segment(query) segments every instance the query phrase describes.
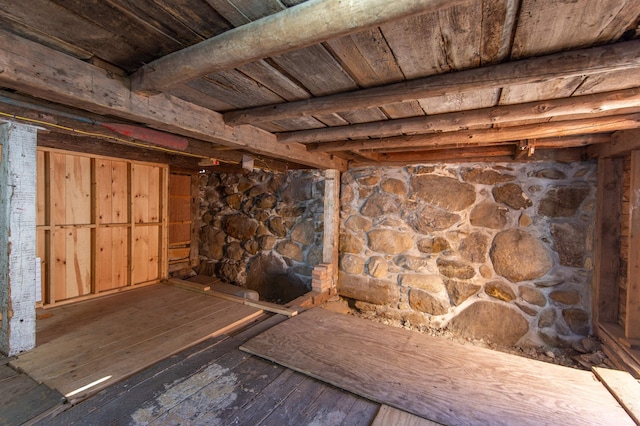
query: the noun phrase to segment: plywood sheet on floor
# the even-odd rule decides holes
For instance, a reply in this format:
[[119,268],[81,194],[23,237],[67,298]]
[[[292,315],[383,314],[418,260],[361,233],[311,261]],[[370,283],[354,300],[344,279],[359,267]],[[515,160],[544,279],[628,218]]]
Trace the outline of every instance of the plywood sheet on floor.
[[232,336],[223,335],[208,340],[152,366],[137,374],[60,413],[40,420],[37,424],[45,426],[146,424],[153,425],[179,424],[186,425],[323,425],[369,426],[378,411],[377,404],[278,365],[239,351],[239,345],[285,318],[281,316],[274,316]]
[[12,366],[26,372],[37,381],[42,382],[72,399],[76,399],[105,387],[175,353],[213,336],[221,334],[260,315],[261,310],[175,287],[163,285],[156,285],[61,307],[50,309],[51,316],[37,321],[37,348],[19,356],[11,362]]
[[449,425],[476,424],[573,424],[630,425],[635,424],[602,384],[589,372],[558,366],[446,340],[316,308],[288,320],[266,331],[243,345],[241,349],[380,403],[386,404],[436,422]]

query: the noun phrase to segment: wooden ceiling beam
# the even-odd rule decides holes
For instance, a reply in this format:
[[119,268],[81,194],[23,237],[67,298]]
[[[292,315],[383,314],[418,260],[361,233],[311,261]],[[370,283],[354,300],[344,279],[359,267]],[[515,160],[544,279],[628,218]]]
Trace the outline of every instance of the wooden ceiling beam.
[[376,139],[366,139],[307,144],[307,150],[314,152],[326,152],[350,150],[378,150],[391,149],[395,151],[410,151],[422,148],[452,145],[463,147],[467,145],[478,145],[532,139],[603,133],[631,129],[640,128],[640,113],[636,113],[584,120],[578,120],[558,121],[517,126],[475,130],[392,137]]
[[7,32],[0,31],[0,85],[39,98],[104,115],[108,115],[148,125],[153,128],[199,140],[232,147],[317,168],[346,170],[347,162],[332,155],[309,154],[303,145],[297,144],[284,145],[276,141],[275,135],[252,126],[230,127],[225,125],[220,114],[169,95],[149,97],[138,95],[130,90],[129,80],[117,78],[100,68]]
[[[469,162],[507,162],[530,161],[550,161],[571,162],[584,160],[585,154],[585,148],[550,149],[536,150],[534,154],[530,156],[525,156],[518,159],[514,159],[515,145],[491,147],[480,147],[463,150],[457,149],[451,149],[427,151],[418,151],[402,153],[396,153],[380,154],[379,165],[388,166],[395,166],[421,163],[444,162],[452,163]],[[371,165],[367,163],[355,163],[354,166]]]
[[543,82],[553,79],[589,75],[634,68],[640,69],[640,39],[604,46],[561,53],[484,67],[426,77],[382,86],[281,104],[277,104],[231,111],[224,114],[224,121],[229,125],[249,124],[284,119],[342,112],[352,110],[371,108],[402,102],[482,89],[497,89],[511,85]]
[[419,14],[436,11],[441,8],[454,6],[462,0],[350,0],[346,2],[342,0],[311,0],[233,29],[212,38],[160,58],[143,67],[132,75],[132,89],[138,93],[158,93],[178,84],[212,73],[232,68],[264,58],[309,46],[333,38],[343,36],[399,19]]
[[602,145],[590,146],[588,147],[587,151],[590,158],[607,158],[625,155],[631,151],[640,149],[640,129],[635,129],[631,130],[617,131],[611,137],[611,143]]
[[323,128],[289,132],[277,134],[278,141],[285,143],[308,143],[387,136],[457,131],[489,124],[501,124],[520,121],[539,120],[584,114],[591,114],[592,118],[601,115],[613,115],[612,110],[631,108],[640,108],[640,86],[630,89],[565,98],[486,108],[433,115]]

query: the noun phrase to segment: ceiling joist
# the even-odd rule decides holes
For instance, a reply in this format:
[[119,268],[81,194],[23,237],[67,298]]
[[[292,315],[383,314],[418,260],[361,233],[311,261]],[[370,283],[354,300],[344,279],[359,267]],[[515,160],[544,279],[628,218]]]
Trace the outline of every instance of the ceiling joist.
[[229,125],[250,124],[292,118],[326,114],[377,107],[408,101],[484,89],[498,89],[511,85],[544,82],[548,80],[605,73],[635,68],[640,69],[640,39],[616,44],[555,54],[496,65],[437,75],[371,88],[279,104],[236,110],[224,114],[224,121]]
[[612,111],[631,108],[640,108],[640,87],[603,93],[519,104],[433,115],[324,128],[282,133],[278,134],[278,141],[285,143],[295,142],[304,143],[324,142],[371,137],[384,137],[405,134],[420,134],[463,130],[476,126],[533,120],[556,119],[566,116],[573,116],[581,114],[589,114],[593,118],[603,115],[612,115]]
[[450,7],[461,1],[443,0],[407,0],[401,1],[375,0],[311,0],[301,4],[233,29],[217,36],[160,58],[143,67],[132,76],[132,89],[139,93],[155,93],[163,91],[181,83],[212,73],[233,68],[260,59],[316,44],[332,38],[343,36],[399,19],[428,12],[432,12],[444,7]]
[[420,148],[453,145],[457,146],[490,144],[498,142],[518,141],[520,140],[603,133],[619,130],[640,128],[640,113],[597,118],[590,120],[578,120],[558,121],[518,126],[448,132],[369,139],[306,144],[308,151],[319,152],[328,152],[350,150],[377,150],[412,151]]
[[310,155],[301,144],[282,145],[273,134],[251,126],[231,127],[224,125],[221,114],[168,95],[148,97],[131,92],[127,79],[118,79],[102,69],[46,47],[0,30],[0,85],[51,101],[101,114],[108,115],[144,124],[157,129],[204,141],[247,150],[269,157],[282,159],[318,168],[346,169],[346,161],[330,155],[315,154]]

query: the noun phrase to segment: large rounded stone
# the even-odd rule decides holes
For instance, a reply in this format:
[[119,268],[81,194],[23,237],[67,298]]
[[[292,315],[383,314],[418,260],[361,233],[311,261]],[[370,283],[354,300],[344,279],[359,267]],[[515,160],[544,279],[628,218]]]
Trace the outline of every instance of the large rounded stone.
[[493,263],[495,272],[512,282],[517,282],[535,279],[544,275],[550,270],[553,265],[551,257],[549,252],[542,243],[531,235],[519,229],[511,229],[498,233],[494,238],[490,252],[490,256]]
[[386,192],[397,195],[403,198],[406,198],[408,191],[407,187],[404,182],[398,179],[388,178],[381,183],[381,189]]
[[258,208],[265,209],[270,209],[276,206],[277,202],[277,198],[275,195],[271,194],[262,194],[257,200],[255,204]]
[[276,245],[275,250],[282,255],[291,259],[301,262],[304,260],[303,254],[300,246],[294,242],[287,240],[285,240],[280,242]]
[[315,238],[315,233],[314,224],[312,219],[305,219],[294,226],[291,232],[291,239],[304,245],[310,245],[314,242]]
[[433,238],[425,238],[418,241],[417,246],[418,250],[423,253],[430,254],[439,253],[447,251],[451,249],[449,242],[445,238],[439,237],[435,237]]
[[257,291],[260,295],[260,300],[274,301],[285,303],[290,301],[306,293],[309,290],[302,280],[296,276],[278,256],[271,253],[257,255],[252,259],[247,268],[247,274],[246,285],[249,289]]
[[241,260],[245,252],[240,243],[236,241],[226,244],[225,251],[225,256],[230,259],[239,261]]
[[437,206],[448,211],[460,211],[465,209],[470,206],[475,202],[476,196],[475,188],[471,185],[464,183],[452,178],[435,175],[421,175],[411,178],[411,188],[414,196],[418,199]]
[[380,278],[386,276],[388,272],[388,264],[386,260],[380,256],[372,256],[369,260],[367,264],[367,270],[368,274],[376,278]]
[[416,231],[427,235],[437,231],[446,229],[452,226],[460,220],[460,216],[430,205],[425,205],[423,208],[408,215],[407,222]]
[[521,286],[519,289],[519,293],[521,298],[528,303],[539,306],[543,307],[547,304],[547,300],[543,293],[538,289],[525,286]]
[[489,237],[482,233],[478,232],[471,234],[462,241],[459,248],[459,252],[462,258],[473,263],[484,263],[487,259],[487,253],[489,245]]
[[386,193],[375,193],[368,198],[363,205],[360,212],[364,216],[376,218],[385,214],[398,212],[400,210],[401,202],[396,196]]
[[446,280],[445,285],[451,301],[453,305],[459,305],[469,298],[477,293],[481,288],[481,286],[473,284],[467,282],[463,282],[455,280]]
[[258,227],[258,223],[257,221],[242,214],[234,214],[225,217],[223,221],[223,229],[228,235],[239,240],[246,240],[252,238],[256,233]]
[[270,232],[275,235],[279,237],[285,237],[287,232],[285,227],[284,220],[280,217],[273,217],[268,220],[267,225]]
[[339,236],[339,246],[340,252],[347,253],[352,253],[357,254],[361,252],[363,248],[363,244],[361,240],[350,232],[341,232]]
[[204,254],[210,259],[221,259],[223,256],[223,250],[226,239],[226,234],[222,231],[213,227],[209,226],[205,232],[206,238],[206,243],[203,247],[207,250]]
[[496,202],[502,203],[514,209],[525,209],[531,206],[532,202],[519,185],[513,183],[509,183],[504,185],[494,187],[492,191],[493,196]]
[[418,271],[427,268],[429,259],[425,257],[421,257],[406,255],[399,255],[394,258],[394,263],[398,266],[402,268],[414,271]]
[[578,334],[576,335],[586,336],[590,330],[589,317],[588,313],[580,309],[570,308],[572,309],[565,309],[561,312],[565,321],[573,333]]
[[399,294],[397,285],[390,281],[382,280],[364,276],[346,274],[340,270],[337,288],[338,294],[342,296],[374,304],[381,305],[397,302]]
[[443,259],[439,258],[436,262],[440,273],[445,276],[449,278],[466,279],[472,279],[475,275],[475,271],[473,267],[465,263],[454,260]]
[[474,167],[474,168],[461,169],[461,175],[464,181],[475,184],[494,185],[496,184],[514,180],[515,176],[501,173],[491,169],[483,169]]
[[485,284],[485,293],[493,298],[501,300],[507,302],[514,300],[516,297],[516,295],[508,284],[501,281],[493,281]]
[[553,326],[556,320],[556,313],[555,309],[549,308],[542,311],[539,316],[538,325],[539,328],[545,328]]
[[358,215],[352,215],[346,220],[345,224],[345,228],[355,232],[366,232],[370,230],[372,225],[371,220]]
[[441,276],[434,274],[402,274],[398,275],[398,283],[405,287],[417,288],[433,293],[437,293],[441,291],[445,288]]
[[364,259],[354,255],[348,254],[343,254],[340,258],[340,269],[345,272],[349,274],[353,274],[358,275],[363,273],[365,264]]
[[561,265],[573,267],[583,267],[584,263],[583,258],[586,251],[586,231],[583,226],[566,223],[553,223],[551,226],[551,232],[553,239],[553,248],[559,255]]
[[231,209],[236,210],[240,210],[242,203],[243,198],[243,194],[239,193],[235,194],[233,194],[228,196],[225,198],[225,202]]
[[409,251],[413,245],[413,241],[410,235],[406,233],[391,230],[381,229],[374,229],[367,234],[369,242],[368,244],[370,249],[377,252],[388,254],[399,254]]
[[503,229],[507,223],[507,209],[491,202],[483,202],[474,207],[470,214],[469,218],[471,225],[493,229]]
[[501,304],[482,301],[477,301],[453,318],[449,325],[450,330],[462,337],[470,339],[481,340],[504,346],[513,346],[529,331],[529,325],[527,320],[515,310]]
[[532,175],[538,178],[548,179],[555,180],[559,180],[566,179],[567,177],[565,173],[561,171],[556,169],[547,168],[538,171],[534,174]]
[[577,305],[580,301],[580,294],[576,291],[567,291],[557,290],[550,293],[549,296],[552,300],[565,305]]
[[218,274],[217,274],[223,281],[232,283],[237,281],[240,273],[241,267],[240,262],[223,262],[219,264]]
[[258,240],[259,245],[261,250],[271,250],[275,245],[277,241],[276,237],[272,235],[262,235]]
[[427,292],[419,289],[412,289],[409,294],[409,303],[412,309],[434,315],[442,315],[447,313],[447,307],[439,300]]
[[296,204],[297,202],[309,200],[312,198],[312,188],[314,179],[313,176],[302,177],[301,175],[297,177],[293,177],[286,188],[282,192],[281,196],[284,203],[288,205]]
[[552,188],[547,192],[539,203],[538,212],[540,215],[550,217],[570,217],[575,215],[578,209],[590,192],[590,188],[586,187],[575,187],[564,186]]

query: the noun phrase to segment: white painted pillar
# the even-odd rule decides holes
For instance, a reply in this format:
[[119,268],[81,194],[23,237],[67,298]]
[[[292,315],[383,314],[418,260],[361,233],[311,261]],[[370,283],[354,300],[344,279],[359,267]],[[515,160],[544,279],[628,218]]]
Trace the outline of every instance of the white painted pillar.
[[323,257],[323,263],[333,265],[332,274],[332,287],[335,288],[337,284],[338,272],[340,213],[340,171],[331,169],[325,171],[324,213]]
[[0,335],[0,352],[12,356],[31,349],[35,347],[36,301],[36,270],[35,266],[36,250],[36,160],[37,128],[13,123],[2,123],[0,127],[0,290],[0,312],[2,316]]

